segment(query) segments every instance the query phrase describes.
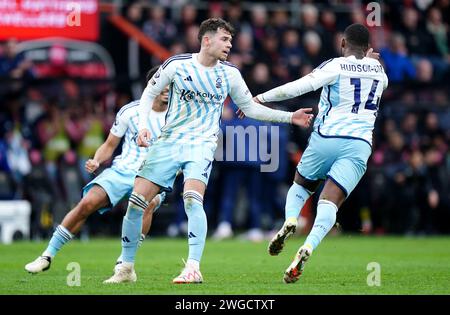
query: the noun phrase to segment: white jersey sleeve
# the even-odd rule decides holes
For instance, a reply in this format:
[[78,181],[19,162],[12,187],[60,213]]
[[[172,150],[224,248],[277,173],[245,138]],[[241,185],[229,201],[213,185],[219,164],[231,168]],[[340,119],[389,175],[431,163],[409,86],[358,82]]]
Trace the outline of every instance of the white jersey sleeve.
[[336,64],[332,62],[333,59],[326,61],[309,74],[301,78],[278,87],[259,95],[258,98],[263,102],[274,102],[293,98],[318,89],[326,85],[333,84],[337,80],[339,73],[336,68]]
[[133,107],[138,106],[139,102],[134,101],[122,107],[116,115],[116,119],[115,119],[113,124],[111,127],[110,132],[115,136],[121,138],[124,136],[127,131],[129,127],[130,121],[130,114],[131,112],[126,109]]
[[294,113],[278,110],[274,110],[267,107],[261,105],[253,101],[253,97],[249,90],[238,69],[235,69],[231,82],[230,96],[235,104],[242,110],[247,117],[264,121],[278,122],[287,123],[291,123],[292,115]]
[[[136,142],[136,140],[138,133],[138,125],[140,118],[137,111],[140,101],[134,101],[122,107],[116,115],[116,119],[112,127],[110,133],[123,139],[121,154],[115,157],[112,164],[113,168],[123,173],[137,172],[148,151],[149,147],[139,147]],[[162,126],[164,125],[165,112],[156,112],[152,110],[146,120],[146,127],[150,130],[151,134],[150,145],[160,136]]]
[[331,59],[324,62],[316,68],[309,74],[306,76],[313,87],[314,91],[324,86],[329,85],[336,83],[340,73],[339,67],[339,63],[335,59]]
[[319,106],[319,110],[314,123],[314,129],[321,135],[327,137],[342,137],[356,139],[360,139],[372,145],[373,130],[378,111],[383,90],[388,85],[388,79],[381,64],[375,59],[365,57],[361,59],[357,59],[354,55],[345,57],[335,58],[321,69],[312,73],[318,72],[320,77],[324,77],[324,80],[318,80],[315,85],[328,80],[326,72],[332,72],[336,71],[337,77],[324,86],[320,97]]
[[148,117],[153,104],[154,99],[161,93],[166,86],[170,84],[173,78],[174,74],[176,70],[173,66],[174,63],[169,63],[166,67],[164,63],[149,81],[145,89],[144,90],[140,100],[140,105],[138,110],[139,114],[139,130],[145,129],[147,124],[146,121],[147,117]]
[[385,90],[388,86],[388,78],[386,74],[386,73],[383,72],[384,81],[383,82],[383,90]]

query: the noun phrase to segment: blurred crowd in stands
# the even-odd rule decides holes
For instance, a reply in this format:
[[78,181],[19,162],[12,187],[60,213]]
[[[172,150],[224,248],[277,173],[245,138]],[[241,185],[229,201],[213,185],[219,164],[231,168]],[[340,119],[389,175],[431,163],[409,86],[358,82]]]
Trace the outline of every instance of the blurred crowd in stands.
[[[424,1],[403,0],[381,4],[381,25],[369,28],[374,49],[379,52],[391,83],[383,95],[374,134],[373,152],[366,175],[338,213],[338,221],[343,231],[369,233],[424,234],[450,233],[450,16],[450,0]],[[0,54],[0,199],[29,199],[33,206],[32,233],[35,238],[47,236],[70,208],[79,200],[81,187],[94,176],[84,172],[84,163],[105,139],[117,110],[135,97],[129,85],[138,78],[129,78],[126,59],[128,39],[102,20],[100,43],[107,49],[113,58],[118,73],[114,81],[95,83],[66,77],[43,82],[33,74],[33,66],[22,54],[15,52],[15,40],[2,43]],[[168,6],[168,1],[135,1],[123,7],[121,13],[148,36],[175,54],[199,51],[197,34],[200,21],[209,17],[223,17],[237,28],[229,61],[240,69],[253,95],[300,77],[310,72],[324,60],[341,55],[340,40],[346,26],[355,22],[367,24],[366,1],[357,7],[350,1],[303,1],[294,17],[291,1],[255,2],[249,7],[238,1],[216,2],[181,0],[176,8]],[[284,201],[297,164],[306,146],[310,130],[279,125],[276,133],[263,134],[269,144],[275,136],[279,154],[279,166],[277,172],[265,173],[260,172],[261,160],[240,162],[216,161],[205,200],[211,236],[220,240],[246,230],[243,236],[254,241],[262,240],[284,220]],[[168,205],[161,208],[154,221],[153,233],[175,236],[185,233],[186,220],[180,195],[181,178],[176,189],[168,198]],[[119,233],[123,205],[107,216],[93,216],[84,233]],[[262,126],[275,126],[248,119],[238,120],[233,102],[227,99],[221,126],[255,126],[259,134]],[[268,105],[292,111],[298,107],[316,107],[319,91],[293,100]],[[161,62],[142,51],[139,62],[142,78],[148,68]],[[314,215],[315,203],[311,201],[302,213],[302,226],[307,230]],[[241,150],[250,150],[247,143]]]

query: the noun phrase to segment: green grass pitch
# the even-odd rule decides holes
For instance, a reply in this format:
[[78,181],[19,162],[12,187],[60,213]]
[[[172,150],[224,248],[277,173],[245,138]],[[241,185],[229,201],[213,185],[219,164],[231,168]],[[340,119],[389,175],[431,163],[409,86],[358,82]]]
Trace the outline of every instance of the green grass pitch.
[[[183,267],[182,258],[187,256],[187,241],[183,239],[148,238],[139,250],[136,265],[138,280],[135,284],[103,285],[102,281],[111,276],[113,266],[120,249],[120,239],[94,239],[88,242],[74,241],[63,248],[54,261],[50,270],[37,275],[27,274],[23,266],[41,253],[47,242],[18,242],[11,245],[0,245],[0,294],[114,294],[189,295],[265,294],[284,295],[325,294],[450,294],[450,237],[418,238],[394,237],[366,237],[346,235],[336,237],[328,236],[311,257],[300,280],[294,284],[283,284],[282,276],[298,247],[302,244],[304,237],[290,238],[280,256],[272,257],[266,253],[267,242],[253,243],[235,239],[219,242],[208,239],[202,261],[203,285],[175,285],[170,282]],[[78,262],[81,268],[81,286],[67,286],[67,278],[72,270],[65,270],[70,262]],[[380,286],[368,286],[367,279],[372,270],[366,270],[370,261],[380,264]]]

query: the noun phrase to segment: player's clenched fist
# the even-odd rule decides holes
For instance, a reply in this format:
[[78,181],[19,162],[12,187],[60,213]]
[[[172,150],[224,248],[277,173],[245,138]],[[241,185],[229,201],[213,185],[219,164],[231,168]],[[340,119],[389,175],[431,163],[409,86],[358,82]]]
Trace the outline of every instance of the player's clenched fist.
[[371,58],[376,60],[380,60],[380,53],[378,53],[373,51],[373,48],[371,48],[367,51],[366,56],[366,57]]
[[138,134],[137,142],[138,146],[143,147],[148,147],[149,145],[148,141],[149,142],[151,135],[149,130],[147,129],[143,129],[139,131],[139,136]]
[[312,112],[312,108],[302,108],[293,113],[292,119],[292,123],[301,127],[308,128],[310,125],[312,121],[314,116],[311,112]]
[[85,168],[89,173],[93,173],[99,166],[100,165],[98,161],[94,159],[89,159],[85,164]]

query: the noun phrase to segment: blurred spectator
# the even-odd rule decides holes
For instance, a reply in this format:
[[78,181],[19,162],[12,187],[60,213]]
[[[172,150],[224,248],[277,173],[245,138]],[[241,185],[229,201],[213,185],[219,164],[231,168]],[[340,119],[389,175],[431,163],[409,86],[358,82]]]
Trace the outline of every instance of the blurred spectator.
[[172,44],[175,39],[177,34],[177,30],[175,26],[171,21],[166,18],[166,13],[164,7],[160,6],[154,6],[149,9],[149,14],[148,18],[144,23],[143,27],[143,31],[146,35],[159,43],[164,46],[168,46]]
[[447,26],[443,23],[442,18],[442,13],[436,8],[434,7],[429,10],[427,22],[426,26],[428,31],[432,34],[434,40],[440,56],[448,62],[450,62],[448,31],[448,24]]
[[415,149],[419,148],[420,136],[419,137],[418,126],[418,118],[416,114],[412,112],[408,112],[404,117],[402,121],[401,128],[405,141],[406,145],[411,148]]
[[426,59],[422,59],[416,62],[416,77],[417,81],[425,83],[431,82],[433,79],[433,67],[430,61]]
[[247,70],[246,68],[250,67],[254,65],[254,52],[253,39],[251,34],[246,32],[240,32],[237,36],[234,42],[233,52],[240,55],[241,60],[244,68],[243,71]]
[[[101,106],[89,102],[85,104],[83,116],[73,117],[75,121],[67,124],[66,128],[71,136],[71,139],[76,141],[77,145],[77,150],[79,170],[81,173],[83,179],[86,183],[92,179],[92,174],[87,173],[85,170],[85,165],[86,161],[94,156],[97,149],[104,142],[106,135],[104,131],[104,124],[102,119],[103,113]],[[78,132],[74,133],[76,129]]]
[[311,4],[306,4],[301,7],[301,15],[300,19],[302,27],[301,28],[303,32],[303,33],[309,31],[314,31],[320,35],[323,35],[323,29],[319,22],[319,12],[315,5]]
[[7,155],[8,153],[8,147],[6,142],[0,139],[0,200],[8,200],[15,199],[16,195],[16,183],[13,178],[10,167],[8,163]]
[[448,172],[445,168],[445,155],[436,148],[431,148],[425,152],[425,163],[428,169],[427,196],[427,204],[428,208],[423,208],[426,213],[426,217],[421,218],[420,222],[424,227],[425,233],[435,233],[437,232],[446,233],[450,232],[450,227],[446,224],[442,224],[450,218],[450,192]]
[[248,86],[250,90],[253,95],[257,95],[264,92],[269,90],[274,87],[273,83],[271,80],[269,68],[267,64],[261,63],[257,63],[253,68],[251,75],[248,81]]
[[296,77],[299,71],[301,65],[303,61],[303,55],[304,57],[303,51],[300,45],[299,33],[294,29],[291,28],[284,33],[283,40],[281,44],[281,54],[283,61],[287,66],[289,70],[290,76],[294,78]]
[[411,7],[407,7],[402,10],[402,24],[400,30],[401,34],[404,36],[408,52],[410,53],[412,57],[417,57],[422,58],[428,55],[435,55],[437,52],[435,44],[432,38],[426,28],[421,26],[419,22],[419,13],[415,8]]
[[181,11],[181,15],[180,19],[176,25],[178,31],[177,33],[181,35],[184,35],[187,30],[191,27],[194,26],[198,26],[199,24],[197,20],[197,14],[198,16],[197,8],[192,4],[187,4],[182,7]]
[[192,25],[185,30],[185,41],[186,51],[184,52],[188,52],[192,53],[199,50],[200,46],[199,39],[198,41],[198,36],[199,26],[193,25]]
[[439,9],[432,7],[428,13],[428,17],[426,25],[427,30],[432,36],[434,40],[437,50],[439,58],[432,58],[431,60],[433,63],[436,72],[436,76],[438,79],[443,77],[443,75],[449,71],[450,67],[450,53],[449,49],[450,39],[449,40],[450,33],[448,30],[449,24],[445,25],[442,20],[442,15]]
[[143,23],[143,8],[141,3],[137,1],[133,2],[132,2],[124,7],[125,13],[127,20],[136,26],[136,27],[141,28]]
[[290,27],[289,22],[289,17],[288,13],[285,9],[279,8],[273,12],[271,19],[271,23],[273,31],[274,32],[276,36],[280,38],[285,31]]
[[255,54],[255,62],[260,62],[265,63],[268,65],[270,65],[274,66],[276,64],[280,61],[279,42],[279,38],[276,34],[272,33],[269,33],[263,43],[263,46],[261,50],[258,54]]
[[32,164],[31,172],[24,178],[24,187],[26,199],[30,201],[32,210],[31,219],[31,238],[36,239],[46,238],[52,233],[53,227],[53,208],[56,202],[58,194],[45,166],[41,153],[37,150],[34,149],[30,151],[30,160]]
[[237,1],[228,1],[228,5],[226,11],[226,18],[225,18],[235,29],[237,33],[241,32],[241,27],[243,11],[242,8],[240,1],[239,0]]
[[333,34],[338,33],[338,28],[336,22],[336,13],[329,9],[326,9],[321,12],[321,17],[320,17],[323,28],[322,42],[323,44],[323,59],[327,59],[332,58],[338,56],[334,51],[334,41]]
[[3,53],[0,56],[0,77],[9,77],[17,79],[22,78],[30,78],[34,77],[33,69],[33,65],[31,61],[27,59],[23,53],[17,53],[17,44],[18,44],[16,39],[9,39],[4,45]]
[[388,47],[381,49],[381,56],[384,62],[386,71],[389,79],[391,83],[401,82],[410,79],[414,79],[416,76],[416,72],[414,66],[411,61],[407,55],[407,51],[404,38],[401,34],[397,33],[393,33],[391,36]]
[[[435,146],[435,141],[439,138],[445,138],[444,130],[440,127],[439,122],[438,115],[434,112],[430,112],[426,114],[424,121],[424,127],[422,131],[421,144],[424,147],[430,147]],[[438,147],[442,150],[441,154],[445,154],[445,153],[449,146]]]
[[29,141],[25,140],[21,133],[20,129],[20,125],[16,124],[15,126],[11,126],[12,128],[5,136],[6,141],[7,145],[7,157],[8,163],[11,173],[13,177],[16,182],[21,182],[24,176],[26,176],[31,170],[31,165],[28,156],[28,150],[30,146]]
[[310,65],[315,68],[323,61],[322,46],[322,42],[319,36],[315,31],[309,31],[304,34],[303,42],[304,46],[304,63]]
[[66,120],[66,115],[57,103],[51,102],[48,106],[48,111],[43,118],[37,125],[37,131],[40,143],[43,149],[43,155],[48,172],[53,180],[56,182],[57,172],[56,163],[60,156],[70,149],[70,141],[66,127],[67,127]]
[[213,1],[209,3],[208,16],[208,18],[223,18],[224,16],[224,10],[223,5],[221,2],[215,1]]
[[259,50],[263,45],[264,40],[267,35],[268,27],[269,23],[267,10],[265,6],[259,4],[255,4],[251,12],[251,25],[253,38],[255,41],[255,49]]

